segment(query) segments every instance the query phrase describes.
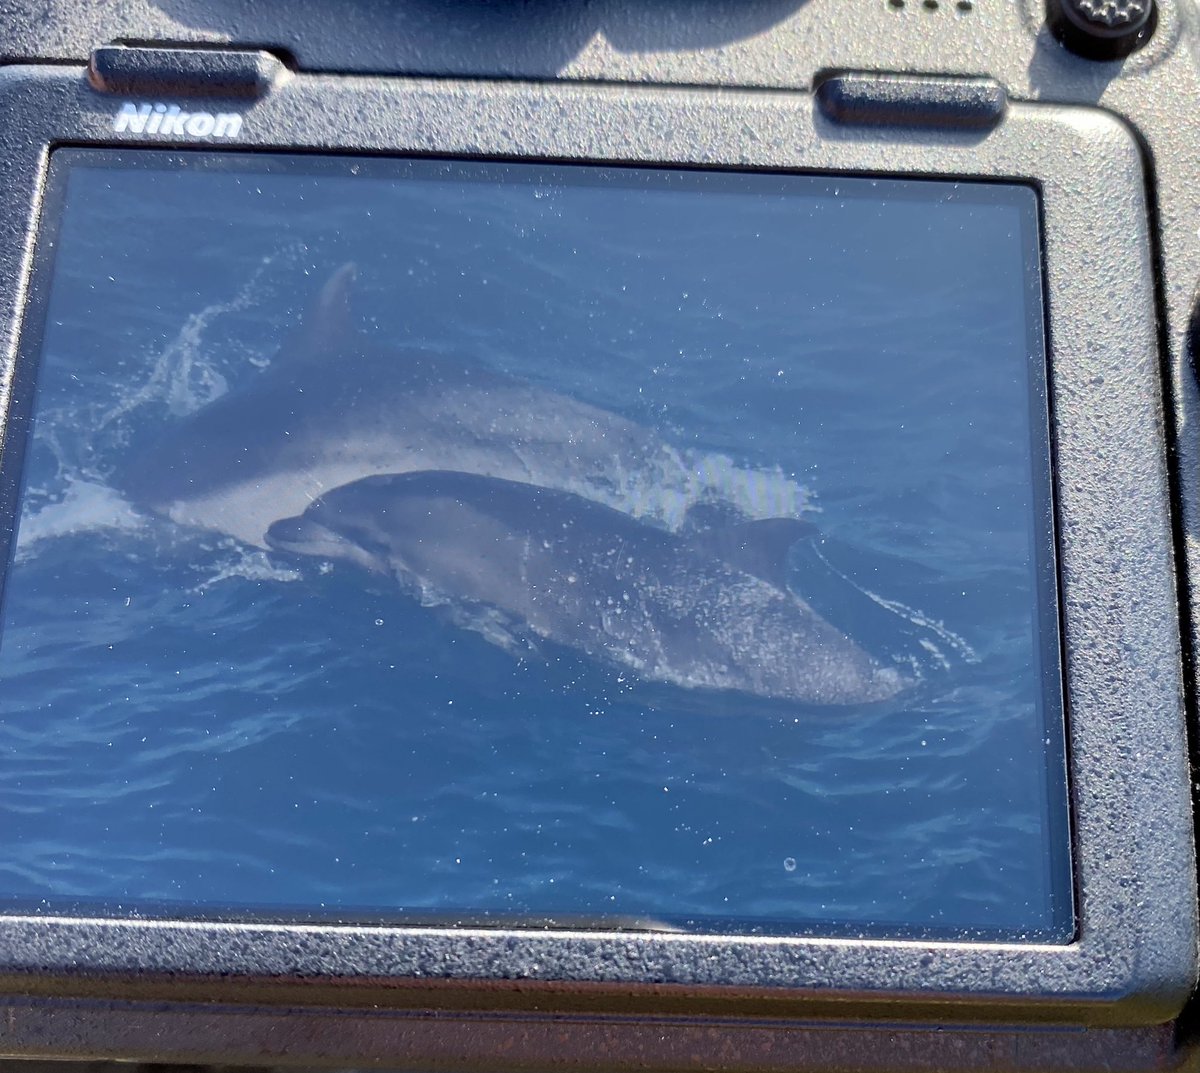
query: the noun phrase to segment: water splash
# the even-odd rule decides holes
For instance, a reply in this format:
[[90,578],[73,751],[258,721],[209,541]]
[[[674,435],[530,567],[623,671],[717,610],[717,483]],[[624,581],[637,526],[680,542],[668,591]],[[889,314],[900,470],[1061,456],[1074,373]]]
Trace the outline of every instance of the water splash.
[[[303,251],[302,244],[292,242],[264,258],[230,300],[211,304],[188,316],[174,338],[154,361],[142,385],[125,396],[99,418],[96,427],[98,433],[123,422],[128,415],[146,406],[158,406],[172,417],[184,417],[206,406],[228,391],[228,380],[220,370],[220,361],[207,352],[205,338],[222,318],[261,306],[276,287],[269,281],[277,274],[274,270],[293,264]],[[249,354],[249,362],[260,367],[268,363],[266,359]]]
[[225,581],[234,580],[265,581],[275,583],[286,583],[301,580],[304,575],[298,570],[278,565],[270,559],[266,552],[255,549],[249,549],[235,540],[230,539],[219,542],[221,554],[216,562],[197,565],[196,569],[212,573],[192,589],[194,593],[202,593]]
[[65,491],[36,510],[23,516],[20,523],[16,556],[19,561],[31,554],[34,545],[43,540],[88,531],[105,529],[138,530],[145,521],[121,495],[107,485],[67,476]]
[[120,381],[117,399],[97,398],[96,391],[88,392],[81,403],[77,392],[69,405],[43,408],[35,423],[34,439],[54,468],[39,475],[40,485],[26,490],[18,540],[17,557],[28,556],[35,545],[46,539],[97,530],[137,530],[146,521],[109,483],[114,461],[127,451],[137,428],[144,422],[140,412],[147,409],[164,418],[186,417],[228,391],[228,379],[221,367],[248,364],[261,367],[268,361],[244,346],[225,344],[225,352],[217,356],[209,340],[221,321],[252,309],[267,309],[279,287],[280,270],[295,264],[305,250],[301,243],[290,243],[263,258],[231,298],[191,314],[162,352],[144,358],[145,373]]
[[[981,658],[967,640],[953,631],[941,621],[921,610],[894,599],[890,599],[863,586],[833,565],[820,549],[814,546],[813,553],[830,572],[882,610],[908,623],[922,633],[917,639],[918,645],[941,671],[949,671],[955,663],[978,664]],[[919,677],[920,668],[916,661],[909,659],[913,670]]]

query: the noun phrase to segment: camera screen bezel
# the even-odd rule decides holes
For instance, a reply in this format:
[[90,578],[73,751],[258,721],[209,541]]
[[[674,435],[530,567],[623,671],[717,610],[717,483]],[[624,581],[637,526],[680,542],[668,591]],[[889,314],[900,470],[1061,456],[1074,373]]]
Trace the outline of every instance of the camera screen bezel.
[[[1118,120],[1093,110],[1011,104],[991,130],[843,124],[824,117],[811,94],[291,75],[257,101],[181,98],[179,107],[241,115],[237,137],[137,134],[116,123],[125,98],[95,92],[80,68],[9,68],[0,75],[0,100],[14,119],[1,136],[0,170],[9,194],[0,211],[9,243],[0,254],[7,289],[0,296],[0,322],[5,328],[0,401],[8,413],[17,366],[17,344],[50,150],[63,145],[362,153],[771,170],[1025,183],[1041,195],[1053,443],[1078,932],[1067,945],[712,936],[650,933],[0,916],[0,974],[10,989],[50,997],[111,996],[437,1008],[747,1013],[767,1006],[790,1015],[978,1017],[1128,1025],[1161,1023],[1178,1013],[1196,977],[1195,879],[1168,487],[1161,427],[1154,282],[1143,166],[1136,138]],[[4,425],[5,450],[21,429]]]

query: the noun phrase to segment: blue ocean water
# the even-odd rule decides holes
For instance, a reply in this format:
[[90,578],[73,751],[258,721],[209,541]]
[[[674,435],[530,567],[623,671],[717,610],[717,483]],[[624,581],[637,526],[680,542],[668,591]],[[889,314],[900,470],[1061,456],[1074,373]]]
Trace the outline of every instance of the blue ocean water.
[[[41,250],[43,331],[27,336],[25,360],[41,354],[16,549],[5,587],[0,675],[0,895],[40,911],[187,912],[271,911],[353,918],[618,920],[743,931],[1068,938],[1072,927],[1061,722],[1046,574],[1049,514],[1037,332],[1035,203],[1032,191],[947,184],[421,162],[319,161],[150,155],[151,167],[58,153],[61,217],[52,250]],[[515,654],[348,562],[285,555],[151,513],[120,490],[131,462],[289,359],[323,284],[345,262],[356,264],[352,317],[373,348],[464,359],[541,390],[530,397],[549,412],[556,396],[586,403],[645,429],[690,461],[695,486],[653,489],[612,505],[664,529],[681,529],[698,501],[746,518],[804,517],[818,535],[790,558],[790,584],[849,636],[914,682],[893,702],[816,710],[787,701],[652,682],[566,644]],[[328,383],[356,377],[351,359]]]

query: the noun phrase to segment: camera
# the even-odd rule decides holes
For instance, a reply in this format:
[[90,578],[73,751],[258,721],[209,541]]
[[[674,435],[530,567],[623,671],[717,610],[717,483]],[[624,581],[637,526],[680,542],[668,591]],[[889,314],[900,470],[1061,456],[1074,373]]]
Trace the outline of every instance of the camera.
[[1191,763],[1199,396],[1190,348],[1200,237],[1195,201],[1197,12],[1182,0],[756,0],[744,3],[260,3],[144,3],[0,17],[3,341],[0,861],[0,1050],[10,1055],[421,1068],[1153,1068],[1190,1063],[1198,936]]

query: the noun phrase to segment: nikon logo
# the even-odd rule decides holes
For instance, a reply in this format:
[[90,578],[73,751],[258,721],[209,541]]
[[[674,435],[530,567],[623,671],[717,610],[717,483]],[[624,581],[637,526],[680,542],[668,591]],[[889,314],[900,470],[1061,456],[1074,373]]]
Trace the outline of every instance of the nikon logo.
[[237,113],[185,112],[179,106],[160,103],[138,105],[132,102],[125,102],[114,119],[113,130],[118,133],[147,134],[167,137],[220,138],[236,138],[240,133],[244,117]]

